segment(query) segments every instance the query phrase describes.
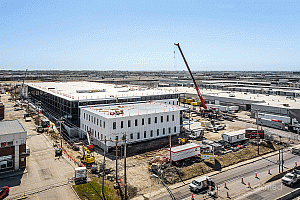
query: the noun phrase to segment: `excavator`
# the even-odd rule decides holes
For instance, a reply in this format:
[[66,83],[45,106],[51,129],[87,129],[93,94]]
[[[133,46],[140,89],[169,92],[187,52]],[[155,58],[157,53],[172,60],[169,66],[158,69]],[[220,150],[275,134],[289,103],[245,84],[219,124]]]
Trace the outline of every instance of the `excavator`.
[[87,165],[91,165],[95,163],[95,158],[92,154],[90,150],[86,147],[83,146],[82,149],[83,153],[83,157],[81,159],[82,163],[86,164]]
[[91,165],[95,163],[95,158],[91,152],[93,150],[94,146],[91,144],[89,135],[90,133],[91,132],[87,132],[87,137],[89,145],[88,143],[87,147],[83,146],[82,145],[82,149],[83,155],[81,159],[82,163],[86,164],[87,165]]

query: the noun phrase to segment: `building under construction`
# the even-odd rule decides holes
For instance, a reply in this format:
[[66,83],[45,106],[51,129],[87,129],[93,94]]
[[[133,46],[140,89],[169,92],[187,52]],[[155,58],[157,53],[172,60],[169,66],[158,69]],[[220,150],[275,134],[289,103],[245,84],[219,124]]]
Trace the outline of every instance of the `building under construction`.
[[[89,82],[29,82],[25,84],[24,93],[23,95],[31,100],[36,105],[40,105],[45,112],[46,116],[55,120],[60,119],[62,116],[65,120],[68,128],[76,127],[75,126],[79,127],[80,123],[80,112],[79,107],[91,105],[133,102],[142,101],[149,101],[167,99],[178,99],[179,95],[172,90],[166,89],[160,89],[136,86],[120,85]],[[68,131],[69,135],[72,131],[69,129]]]

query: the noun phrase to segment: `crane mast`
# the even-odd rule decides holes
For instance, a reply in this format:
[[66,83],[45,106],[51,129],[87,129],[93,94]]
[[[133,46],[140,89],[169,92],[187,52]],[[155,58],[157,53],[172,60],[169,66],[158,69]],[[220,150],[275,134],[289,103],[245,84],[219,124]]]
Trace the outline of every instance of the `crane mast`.
[[[188,70],[192,78],[193,82],[195,86],[195,88],[197,92],[198,96],[201,101],[202,105],[204,109],[207,109],[207,107],[203,98],[204,97],[202,97],[196,82],[189,67],[184,55],[179,45],[179,43],[175,44],[177,43],[174,43],[175,46],[177,46],[182,56]],[[200,103],[199,106],[200,108]]]

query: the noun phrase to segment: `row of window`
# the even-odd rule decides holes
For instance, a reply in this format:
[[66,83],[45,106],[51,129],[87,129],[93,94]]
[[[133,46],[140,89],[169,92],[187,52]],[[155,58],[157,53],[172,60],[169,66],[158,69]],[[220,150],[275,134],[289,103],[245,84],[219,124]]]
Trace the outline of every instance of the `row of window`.
[[[98,126],[99,124],[101,128],[102,126],[102,120],[96,119],[97,118],[90,115],[84,113],[84,119],[90,121]],[[131,120],[128,120],[127,122],[127,126],[128,128],[131,127]],[[141,125],[145,125],[145,120],[143,117],[141,120]],[[115,122],[113,122],[113,129],[116,129],[117,127],[117,123]],[[138,126],[138,119],[135,119],[134,121],[134,125],[137,126]],[[163,123],[164,121],[164,116],[161,116],[160,118],[160,122]],[[124,128],[124,121],[121,121],[120,126],[122,128]],[[155,117],[154,119],[154,123],[158,123],[158,117]],[[168,114],[166,117],[166,121],[169,122],[170,118]],[[148,124],[151,124],[151,119],[149,116],[148,120]],[[175,119],[175,117],[173,114],[172,116],[172,121],[176,120]],[[103,128],[105,128],[105,121],[103,121]]]
[[[128,128],[131,127],[131,120],[128,120],[127,122],[127,126]],[[120,128],[124,128],[124,121],[121,121],[120,124]],[[145,125],[145,120],[143,117],[141,120],[141,125]],[[113,122],[113,129],[116,129],[117,127],[117,123],[115,122]],[[135,119],[134,121],[134,125],[137,126],[138,126],[138,119]],[[158,123],[158,117],[155,117],[154,119],[154,123]],[[161,116],[160,122],[163,123],[164,119],[164,116]],[[148,120],[148,124],[151,124],[151,119],[149,116]],[[169,115],[166,116],[166,121],[169,122]],[[175,119],[175,117],[173,114],[172,116],[172,121],[176,120]]]
[[[92,129],[85,125],[84,124],[85,130],[85,131],[89,131],[91,134],[93,136],[98,139],[103,140],[104,138],[103,139],[103,134],[97,133],[97,131]],[[135,138],[140,139],[144,139],[148,138],[148,136],[147,131],[144,131],[143,136],[145,137],[141,138],[141,133],[139,132],[137,133],[137,137]],[[161,133],[160,130],[161,129],[157,129],[155,134],[157,135],[155,136],[160,136],[161,134],[164,135],[166,134],[166,129],[164,128],[163,128]],[[150,130],[150,137],[154,137],[154,130]],[[175,134],[177,131],[176,126],[175,125],[173,129]],[[133,139],[134,135],[132,132],[130,135],[130,139]],[[168,130],[168,134],[171,134],[171,127],[169,127]],[[118,139],[118,137],[115,138]]]

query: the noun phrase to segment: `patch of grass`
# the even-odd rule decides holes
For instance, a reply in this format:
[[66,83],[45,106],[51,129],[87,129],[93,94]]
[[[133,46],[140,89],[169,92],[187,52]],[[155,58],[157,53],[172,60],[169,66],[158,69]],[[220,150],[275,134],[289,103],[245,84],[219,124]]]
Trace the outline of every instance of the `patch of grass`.
[[[74,185],[73,187],[74,189],[77,193],[79,197],[83,200],[95,200],[104,199],[102,195],[102,186],[100,182],[95,181],[91,181],[89,182],[84,184]],[[120,199],[115,190],[109,187],[105,186],[104,187],[104,191],[106,199],[107,200],[115,200]]]

